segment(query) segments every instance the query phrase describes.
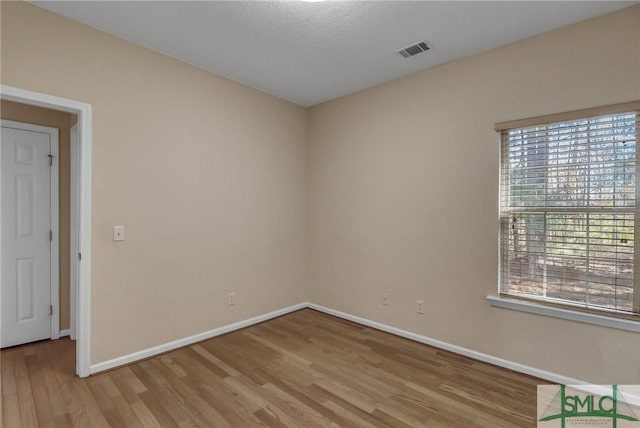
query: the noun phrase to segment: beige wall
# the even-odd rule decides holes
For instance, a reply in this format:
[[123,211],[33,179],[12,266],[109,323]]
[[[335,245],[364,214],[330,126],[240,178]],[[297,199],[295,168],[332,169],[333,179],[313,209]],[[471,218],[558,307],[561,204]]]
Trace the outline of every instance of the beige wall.
[[[498,135],[492,130],[495,122],[637,99],[640,95],[640,6],[582,23],[416,74],[307,110],[25,4],[2,2],[2,83],[91,103],[94,113],[92,359],[95,363],[310,299],[327,306],[523,364],[595,382],[640,383],[640,335],[489,307],[484,297],[497,289],[497,237]],[[126,225],[126,242],[111,241],[112,225]],[[425,299],[426,315],[415,315],[415,299]],[[226,306],[226,294],[238,292],[238,306]],[[383,308],[379,303],[381,292],[391,293],[391,304]]]
[[[307,221],[307,111],[300,107],[92,29],[22,2],[1,2],[1,83],[89,103],[93,109],[93,224],[91,362],[96,363],[305,301],[306,297],[308,228]],[[112,242],[113,225],[126,226],[126,242]],[[227,292],[237,292],[237,306],[227,306]]]
[[[492,126],[497,122],[640,99],[640,6],[631,8],[415,74],[311,109],[311,244],[312,276],[311,299],[316,303],[509,360],[572,377],[603,383],[640,383],[640,335],[632,333],[489,307],[484,297],[497,291],[498,179],[499,138]],[[425,299],[425,315],[416,315],[415,300]],[[390,293],[391,305],[380,306],[380,294]]]
[[72,114],[1,100],[0,105],[0,117],[4,119],[52,127],[59,129],[59,260],[60,264],[59,271],[59,286],[60,330],[70,328],[70,212],[70,128],[75,124],[76,116]]

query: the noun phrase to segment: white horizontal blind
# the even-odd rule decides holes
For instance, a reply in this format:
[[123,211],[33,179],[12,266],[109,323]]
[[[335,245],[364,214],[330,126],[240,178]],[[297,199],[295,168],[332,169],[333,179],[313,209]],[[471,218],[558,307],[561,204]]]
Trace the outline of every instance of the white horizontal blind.
[[637,111],[502,131],[500,201],[501,235],[500,241],[501,253],[500,292],[508,294],[626,312],[638,312],[634,299],[634,279],[636,206],[638,187],[636,148],[639,119]]

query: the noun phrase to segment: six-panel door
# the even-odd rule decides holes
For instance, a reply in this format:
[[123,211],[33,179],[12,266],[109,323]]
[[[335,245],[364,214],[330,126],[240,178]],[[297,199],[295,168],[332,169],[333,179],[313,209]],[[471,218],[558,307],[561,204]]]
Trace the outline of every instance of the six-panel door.
[[50,168],[51,138],[50,134],[8,127],[3,124],[1,138],[1,181],[2,205],[1,274],[2,288],[1,292],[2,326],[0,337],[2,347],[11,346],[51,337],[50,311],[51,297],[51,246],[50,242],[51,208],[51,185]]

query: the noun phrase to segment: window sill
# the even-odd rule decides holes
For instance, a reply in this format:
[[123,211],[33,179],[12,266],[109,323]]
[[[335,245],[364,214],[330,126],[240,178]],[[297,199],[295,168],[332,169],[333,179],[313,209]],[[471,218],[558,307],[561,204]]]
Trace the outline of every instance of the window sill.
[[486,297],[491,307],[495,307],[520,311],[540,315],[590,324],[623,330],[640,333],[640,322],[636,321],[594,314],[562,308],[553,307],[521,300],[499,297],[490,295]]

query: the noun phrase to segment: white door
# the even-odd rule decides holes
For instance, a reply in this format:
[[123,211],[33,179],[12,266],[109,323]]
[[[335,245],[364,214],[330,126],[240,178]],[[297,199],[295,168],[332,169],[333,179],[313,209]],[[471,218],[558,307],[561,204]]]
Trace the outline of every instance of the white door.
[[1,266],[1,329],[0,336],[1,348],[52,337],[52,272],[57,274],[58,269],[52,265],[53,230],[52,217],[57,221],[57,213],[53,213],[53,197],[57,197],[57,192],[52,192],[52,164],[57,151],[58,137],[56,129],[6,121],[2,121],[1,136]]

